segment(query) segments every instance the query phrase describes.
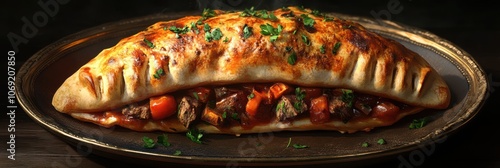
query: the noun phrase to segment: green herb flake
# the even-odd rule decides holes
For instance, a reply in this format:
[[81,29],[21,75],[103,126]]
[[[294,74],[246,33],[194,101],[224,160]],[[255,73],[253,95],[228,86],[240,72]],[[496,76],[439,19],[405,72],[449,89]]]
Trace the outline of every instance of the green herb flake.
[[298,86],[295,90],[295,93],[297,100],[301,101],[305,98],[306,94],[305,91],[301,91],[303,90],[299,87]]
[[254,93],[252,93],[247,96],[247,97],[249,100],[254,98],[255,97]]
[[143,146],[145,148],[146,148],[150,149],[155,147],[155,143],[154,140],[148,137],[144,136],[142,139],[144,143]]
[[411,122],[413,123],[410,123],[409,128],[412,129],[416,129],[424,127],[429,121],[429,118],[425,117],[420,119],[415,119]]
[[289,56],[287,62],[289,63],[287,64],[294,65],[295,65],[297,60],[297,57],[295,52],[292,52]]
[[223,35],[220,29],[218,28],[214,29],[211,33],[211,37],[212,35],[213,40],[219,40],[221,39]]
[[201,144],[202,144],[201,138],[203,137],[203,133],[202,130],[194,129],[189,129],[187,133],[186,134],[187,138],[196,143]]
[[261,30],[260,33],[266,36],[270,36],[270,41],[272,42],[276,41],[280,33],[282,32],[283,28],[281,25],[278,25],[277,28],[275,28],[271,25],[268,23],[264,24],[266,25],[260,25]]
[[341,45],[341,42],[336,42],[334,45],[333,50],[332,48],[332,53],[334,54],[338,54],[337,53]]
[[173,154],[174,156],[178,156],[182,154],[183,153],[179,150],[176,150]]
[[153,78],[160,79],[161,77],[162,76],[165,74],[163,69],[161,68],[159,70],[158,68],[153,76],[155,77]]
[[168,140],[168,136],[165,134],[161,135],[160,134],[157,138],[157,142],[160,144],[161,144],[166,147],[171,146],[171,145]]
[[376,142],[380,145],[382,145],[386,144],[386,141],[385,140],[381,138],[382,139],[380,139]]
[[325,45],[321,45],[320,48],[320,52],[321,54],[325,54],[326,52],[326,50]]
[[202,13],[202,18],[203,16],[204,20],[211,17],[214,17],[216,14],[214,10],[207,8],[205,8]]
[[192,23],[189,25],[191,25],[190,29],[195,30],[193,31],[197,34],[199,34],[199,30],[195,23],[194,22],[190,22]]
[[293,48],[290,46],[286,46],[285,48],[286,52],[292,51]]
[[329,22],[335,20],[333,19],[335,18],[331,17],[324,15],[323,18],[324,23],[325,22]]
[[231,116],[232,119],[236,120],[240,120],[240,118],[238,114],[239,113],[232,113]]
[[311,14],[315,15],[316,16],[323,16],[323,14],[318,10],[312,10]]
[[222,118],[225,119],[227,118],[227,112],[225,110],[222,115]]
[[302,34],[301,37],[302,41],[308,46],[312,45],[311,44],[311,42],[305,34]]
[[352,27],[352,25],[348,24],[350,25],[343,25],[342,28],[345,29],[351,29]]
[[212,29],[211,28],[208,24],[209,23],[205,23],[204,25],[204,29],[202,29],[206,32],[208,32]]
[[148,47],[152,48],[156,47],[155,46],[152,42],[145,38],[143,40],[146,44]]
[[314,23],[315,23],[314,19],[313,19],[306,14],[302,14],[301,16],[303,20],[304,25],[310,27],[314,27]]
[[240,16],[245,17],[255,16],[256,15],[256,11],[255,11],[253,6],[249,9],[244,9],[244,10],[240,15]]
[[281,10],[285,11],[289,11],[291,10],[287,7],[283,6],[281,9]]
[[269,20],[273,21],[277,21],[279,19],[273,14],[275,13],[271,12],[269,14]]
[[296,149],[301,149],[308,148],[308,146],[306,145],[296,144],[291,145]]
[[223,41],[225,43],[229,42],[229,38],[227,37],[225,37]]
[[246,39],[248,38],[253,34],[252,27],[250,27],[245,24],[243,28],[243,35],[245,36],[242,36]]
[[193,96],[196,100],[199,100],[199,96],[197,92],[192,92]]
[[346,103],[348,107],[352,107],[353,106],[354,98],[354,94],[352,90],[346,89],[342,89],[342,98],[341,96],[342,101]]
[[364,142],[360,145],[363,147],[369,147],[369,143],[368,142]]
[[304,11],[305,9],[306,8],[302,5],[298,7],[300,9],[298,10]]

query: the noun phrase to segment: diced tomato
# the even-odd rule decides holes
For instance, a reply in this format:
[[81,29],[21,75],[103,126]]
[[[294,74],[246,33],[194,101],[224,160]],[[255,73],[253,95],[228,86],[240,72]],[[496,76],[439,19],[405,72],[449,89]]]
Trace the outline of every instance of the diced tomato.
[[270,92],[272,96],[273,99],[278,99],[284,94],[291,92],[292,90],[289,86],[283,83],[274,83],[270,88]]
[[319,124],[324,123],[330,121],[330,114],[328,111],[328,101],[326,96],[323,95],[316,98],[311,99],[310,116],[310,121],[314,124]]
[[392,103],[387,101],[380,101],[372,110],[372,116],[380,119],[389,123],[391,123],[395,121],[397,116],[398,116],[400,108]]
[[176,101],[174,97],[170,95],[165,95],[161,96],[155,97],[150,98],[150,107],[152,119],[156,120],[160,120],[168,117],[174,114],[176,114],[175,113],[177,109],[177,105]]
[[248,101],[246,105],[246,111],[249,116],[255,116],[257,114],[259,106],[263,98],[261,93],[260,93],[255,90],[253,90],[251,94],[248,97]]
[[323,93],[322,89],[318,88],[313,88],[301,87],[301,91],[305,93],[304,101],[305,100],[310,100],[310,99],[318,97],[322,95]]

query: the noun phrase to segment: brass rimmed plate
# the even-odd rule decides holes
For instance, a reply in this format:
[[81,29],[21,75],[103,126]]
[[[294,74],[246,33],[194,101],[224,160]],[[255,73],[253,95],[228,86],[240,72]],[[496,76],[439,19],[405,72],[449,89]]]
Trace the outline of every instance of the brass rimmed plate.
[[[484,72],[470,55],[455,45],[431,33],[397,23],[369,19],[338,14],[331,14],[342,18],[357,21],[371,30],[400,42],[407,47],[423,56],[443,77],[450,87],[452,96],[451,107],[445,110],[428,110],[413,116],[409,116],[389,127],[377,128],[368,133],[343,134],[332,131],[280,132],[245,135],[238,137],[230,135],[204,135],[205,144],[196,144],[187,139],[184,134],[168,134],[172,146],[149,149],[142,148],[142,136],[156,138],[162,132],[135,132],[121,128],[104,128],[76,120],[68,115],[57,112],[51,105],[51,100],[54,93],[64,80],[103,49],[113,46],[121,39],[142,30],[157,21],[175,19],[192,13],[175,14],[150,16],[107,24],[89,29],[66,37],[44,48],[31,57],[21,68],[16,79],[17,96],[22,107],[31,118],[49,131],[81,149],[109,157],[122,158],[132,158],[157,162],[168,162],[185,164],[236,165],[289,165],[323,163],[350,163],[361,160],[371,160],[417,150],[419,146],[434,143],[459,129],[476,115],[484,102],[488,85],[486,81]],[[431,122],[423,128],[409,130],[408,125],[413,120],[425,116],[431,118]],[[295,143],[306,145],[310,148],[302,149],[287,148],[290,138]],[[384,145],[376,145],[377,140],[383,138],[388,143]],[[361,147],[362,142],[372,143],[371,147]],[[182,152],[180,156],[173,155],[177,150]]]

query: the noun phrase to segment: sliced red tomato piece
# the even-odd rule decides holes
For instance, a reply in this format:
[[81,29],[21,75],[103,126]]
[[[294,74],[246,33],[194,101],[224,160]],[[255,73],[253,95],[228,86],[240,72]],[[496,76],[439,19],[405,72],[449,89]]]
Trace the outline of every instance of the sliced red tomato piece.
[[150,98],[150,107],[152,119],[156,120],[160,120],[168,117],[171,116],[176,113],[177,109],[177,105],[176,101],[174,97],[170,95],[162,95],[164,96],[159,96]]
[[395,122],[396,119],[399,113],[400,109],[399,107],[388,101],[380,101],[372,110],[372,116],[380,119],[389,123]]

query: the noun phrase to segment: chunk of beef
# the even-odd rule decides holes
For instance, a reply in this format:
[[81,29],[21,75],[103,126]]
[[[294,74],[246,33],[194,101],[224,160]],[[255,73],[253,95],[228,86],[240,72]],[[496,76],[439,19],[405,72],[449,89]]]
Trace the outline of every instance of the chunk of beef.
[[342,121],[342,122],[347,123],[353,116],[353,111],[352,107],[349,107],[347,103],[344,102],[340,96],[332,96],[332,97],[329,101],[329,112],[335,116],[339,117]]
[[199,109],[200,103],[194,98],[188,96],[184,96],[179,103],[178,108],[178,118],[181,123],[187,128],[189,128],[190,123],[196,120]]
[[149,102],[145,103],[140,103],[142,104],[134,103],[129,105],[122,109],[122,114],[130,118],[143,119],[150,119],[151,117],[151,113],[149,107]]
[[276,117],[281,121],[288,120],[286,119],[292,118],[306,111],[307,109],[307,105],[302,100],[298,100],[295,95],[284,95],[286,96],[282,96],[277,105],[276,110]]

